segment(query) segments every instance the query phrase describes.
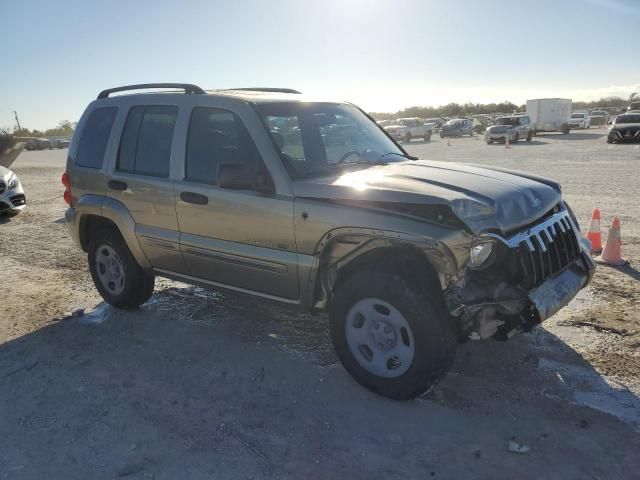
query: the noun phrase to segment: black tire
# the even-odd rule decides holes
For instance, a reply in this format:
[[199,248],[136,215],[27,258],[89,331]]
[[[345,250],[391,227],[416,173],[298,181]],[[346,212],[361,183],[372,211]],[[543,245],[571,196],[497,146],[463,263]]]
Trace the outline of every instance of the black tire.
[[514,137],[512,141],[511,139],[511,143],[517,143],[519,140],[519,132],[515,132],[515,136]]
[[[339,285],[330,306],[330,330],[336,352],[345,368],[357,382],[369,390],[386,397],[398,400],[408,400],[424,395],[444,377],[450,368],[454,359],[457,342],[457,334],[453,323],[447,314],[442,300],[419,288],[411,287],[399,274],[370,271],[362,271],[351,276]],[[375,298],[385,301],[401,312],[410,325],[415,343],[415,351],[413,360],[407,371],[397,377],[390,378],[374,375],[360,365],[350,350],[346,336],[346,321],[349,310],[355,303],[364,298]]]
[[493,141],[491,140],[486,140],[487,145],[489,145],[493,143]]
[[441,133],[440,134],[440,138],[444,139],[445,137],[445,135]]
[[526,138],[527,143],[532,141],[533,134],[534,133],[530,130]]
[[473,137],[475,134],[474,130],[472,129],[470,132],[470,137]]
[[427,133],[424,138],[425,142],[430,142],[431,140],[432,133],[431,132],[427,132]]
[[607,143],[611,144],[615,142],[611,139],[609,138],[606,139]]
[[[97,290],[105,301],[116,308],[129,309],[134,309],[145,303],[153,294],[156,276],[143,270],[133,257],[119,231],[115,228],[102,228],[90,240],[88,246],[88,260],[90,273]],[[103,285],[98,273],[97,256],[99,249],[106,245],[111,247],[116,253],[121,261],[124,273],[124,286],[122,292],[116,295]]]
[[406,143],[410,143],[412,138],[412,137],[411,133],[407,133],[404,138],[404,142]]
[[569,126],[564,126],[562,130],[562,133],[565,134],[569,134],[570,130]]

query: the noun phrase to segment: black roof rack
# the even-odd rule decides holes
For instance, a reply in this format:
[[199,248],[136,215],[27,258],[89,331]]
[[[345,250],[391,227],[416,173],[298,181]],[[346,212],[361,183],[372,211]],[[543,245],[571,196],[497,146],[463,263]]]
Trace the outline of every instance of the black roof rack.
[[166,88],[183,89],[186,94],[205,94],[204,90],[197,86],[192,84],[176,83],[152,83],[150,84],[139,84],[123,86],[104,90],[100,92],[97,98],[101,99],[109,97],[110,94],[123,91],[147,89]]
[[248,91],[265,92],[276,93],[299,94],[301,94],[301,92],[297,90],[288,88],[261,87],[260,87],[244,87],[240,88],[231,88],[225,90]]

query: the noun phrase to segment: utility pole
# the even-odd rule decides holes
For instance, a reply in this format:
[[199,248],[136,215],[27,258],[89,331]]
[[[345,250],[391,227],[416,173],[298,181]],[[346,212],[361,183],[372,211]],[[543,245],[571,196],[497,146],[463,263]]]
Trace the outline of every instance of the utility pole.
[[13,111],[18,128],[18,133],[20,134],[22,130],[21,127],[18,117],[18,115],[16,111]]

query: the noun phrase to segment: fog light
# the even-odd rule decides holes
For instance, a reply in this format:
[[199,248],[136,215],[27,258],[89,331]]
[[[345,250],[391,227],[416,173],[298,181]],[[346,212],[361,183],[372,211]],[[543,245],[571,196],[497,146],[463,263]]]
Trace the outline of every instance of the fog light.
[[478,268],[482,266],[487,266],[489,260],[492,256],[493,249],[494,243],[489,241],[485,241],[474,244],[471,248],[470,253],[469,266],[473,268]]

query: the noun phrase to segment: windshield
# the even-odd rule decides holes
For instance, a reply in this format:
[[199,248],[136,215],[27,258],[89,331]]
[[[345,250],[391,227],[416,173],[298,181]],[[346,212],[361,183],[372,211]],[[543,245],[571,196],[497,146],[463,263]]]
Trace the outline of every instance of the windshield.
[[575,113],[577,114],[573,114],[572,113],[571,118],[584,118],[585,116],[585,114],[581,113]]
[[352,165],[371,165],[406,160],[405,154],[379,127],[357,108],[350,105],[325,103],[271,103],[257,104],[255,107],[265,123],[276,147],[280,150],[281,156],[290,175],[294,178],[305,178],[333,173],[337,170]]
[[639,123],[640,123],[640,114],[636,115],[630,115],[626,114],[628,115],[620,115],[616,118],[615,123],[618,124]]
[[446,125],[455,125],[462,124],[463,120],[458,119],[454,119],[446,122]]
[[607,114],[607,112],[601,111],[594,111],[590,113],[592,114],[590,115],[595,116],[606,116]]
[[497,119],[495,124],[498,125],[512,126],[517,125],[517,118],[509,117],[502,117],[504,118],[499,118]]

